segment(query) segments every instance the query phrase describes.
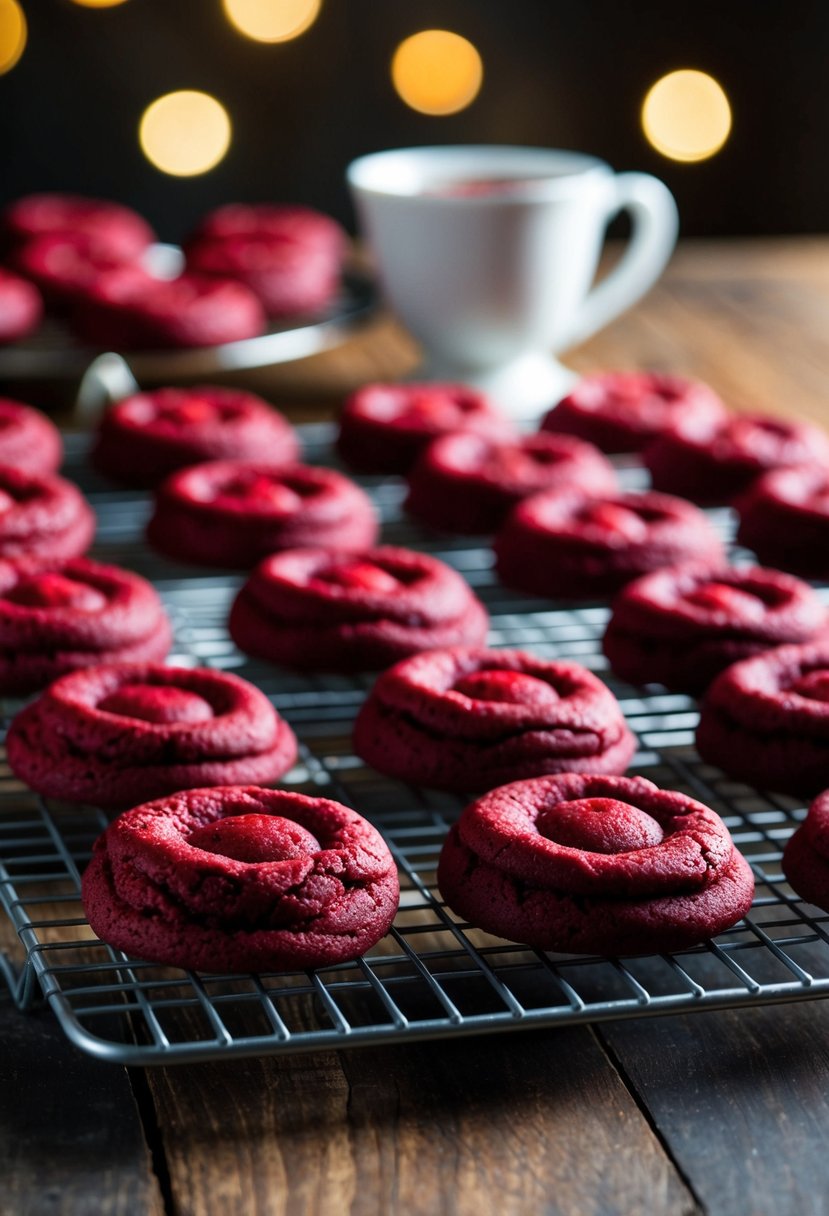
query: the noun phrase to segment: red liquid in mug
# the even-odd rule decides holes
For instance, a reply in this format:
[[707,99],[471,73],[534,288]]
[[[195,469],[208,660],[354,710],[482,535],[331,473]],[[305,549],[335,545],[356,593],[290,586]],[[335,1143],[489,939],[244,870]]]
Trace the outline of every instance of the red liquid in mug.
[[537,177],[520,178],[516,177],[493,177],[491,178],[470,178],[444,181],[424,188],[421,193],[430,197],[469,197],[511,194],[522,194],[548,179]]

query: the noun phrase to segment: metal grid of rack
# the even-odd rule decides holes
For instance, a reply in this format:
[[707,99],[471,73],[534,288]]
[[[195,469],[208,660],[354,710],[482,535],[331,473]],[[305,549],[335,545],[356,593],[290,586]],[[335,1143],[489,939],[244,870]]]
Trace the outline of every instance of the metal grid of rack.
[[[140,571],[154,580],[175,622],[176,647],[170,661],[234,669],[263,689],[296,730],[301,742],[301,759],[284,784],[347,802],[380,826],[397,860],[401,879],[401,907],[392,932],[361,960],[311,972],[237,976],[189,973],[128,958],[96,940],[85,920],[79,898],[79,876],[107,819],[95,809],[48,805],[25,789],[0,765],[0,898],[20,937],[21,949],[0,960],[8,985],[22,1009],[44,996],[75,1045],[100,1058],[135,1065],[284,1053],[806,999],[829,994],[829,917],[798,900],[780,875],[780,850],[805,810],[792,799],[759,794],[702,764],[693,748],[696,707],[687,697],[656,692],[647,695],[619,683],[606,671],[599,644],[608,610],[602,606],[559,607],[509,593],[492,578],[488,547],[464,540],[428,538],[400,516],[401,485],[376,479],[367,482],[384,519],[384,540],[425,548],[459,568],[491,610],[493,645],[525,646],[541,654],[571,657],[602,674],[618,697],[640,744],[633,769],[664,786],[684,789],[719,811],[754,870],[758,890],[750,917],[712,942],[674,954],[621,959],[547,954],[489,936],[461,921],[443,904],[435,885],[435,868],[444,836],[463,804],[460,798],[397,784],[367,768],[350,750],[350,725],[371,679],[296,675],[243,658],[228,639],[224,622],[239,576],[187,572],[151,554],[141,542],[147,496],[113,491],[86,470],[81,439],[70,442],[69,472],[84,488],[99,513],[97,555]],[[327,427],[301,427],[309,460],[329,459]],[[726,532],[731,522],[724,510],[713,517]]]

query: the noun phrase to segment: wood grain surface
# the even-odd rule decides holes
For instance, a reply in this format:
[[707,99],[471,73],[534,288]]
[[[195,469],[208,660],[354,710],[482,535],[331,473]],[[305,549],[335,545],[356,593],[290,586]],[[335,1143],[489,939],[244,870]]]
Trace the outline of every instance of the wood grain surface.
[[223,1211],[261,1216],[374,1216],[379,1213],[419,1216],[515,1216],[519,1214],[690,1213],[695,1203],[634,1100],[587,1028],[560,1032],[397,1048],[202,1067],[183,1077],[180,1070],[160,1070],[149,1075],[162,1130],[172,1188],[183,1216]]
[[[151,1070],[137,1076],[83,1057],[64,1041],[48,1011],[24,1016],[0,1000],[0,1212],[26,1216],[113,1213],[183,1216],[383,1216],[390,1214],[473,1216],[709,1213],[713,1216],[801,1216],[829,1212],[826,1142],[829,1124],[829,1003],[663,1019],[367,1051]],[[733,405],[829,421],[825,387],[829,362],[829,239],[689,244],[681,246],[666,277],[647,299],[567,359],[577,369],[650,366],[706,378]],[[345,347],[285,369],[246,378],[296,417],[328,415],[347,390],[366,379],[400,376],[416,366],[417,350],[392,321],[383,318]]]

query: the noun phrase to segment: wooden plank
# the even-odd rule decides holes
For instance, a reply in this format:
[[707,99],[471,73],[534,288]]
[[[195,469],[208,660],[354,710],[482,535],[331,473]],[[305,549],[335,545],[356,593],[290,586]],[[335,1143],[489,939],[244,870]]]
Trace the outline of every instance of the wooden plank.
[[0,1212],[18,1216],[161,1216],[164,1207],[126,1070],[85,1057],[67,1041],[48,1008],[22,1014],[4,997],[0,1004]]
[[829,1001],[816,1001],[793,1005],[603,1025],[600,1032],[649,1111],[655,1125],[709,1216],[750,1213],[754,1216],[824,1216],[828,1210],[826,1132],[829,1122]]
[[181,1216],[375,1216],[488,1216],[535,1214],[685,1214],[698,1209],[643,1115],[587,1029],[571,1030],[364,1051],[154,1071],[148,1073],[166,1149],[175,1211]]

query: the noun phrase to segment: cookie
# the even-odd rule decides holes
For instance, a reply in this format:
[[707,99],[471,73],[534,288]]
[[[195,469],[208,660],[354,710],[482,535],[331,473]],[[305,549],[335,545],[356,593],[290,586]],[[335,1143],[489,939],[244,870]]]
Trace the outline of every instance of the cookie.
[[247,339],[261,335],[266,327],[264,311],[257,297],[243,283],[186,273],[169,280],[158,279],[135,267],[124,267],[99,275],[73,310],[71,320],[74,329],[84,340],[96,346],[120,349],[149,349],[208,347]]
[[461,576],[438,559],[402,548],[381,547],[350,554],[317,549],[291,550],[270,556],[259,565],[239,592],[229,616],[229,633],[243,652],[294,668],[329,671],[377,670],[419,651],[448,646],[484,644],[488,625],[488,613]]
[[5,398],[0,398],[0,466],[11,467],[21,472],[37,476],[53,474],[60,466],[63,456],[63,445],[59,431],[45,415],[27,405]]
[[22,694],[40,689],[64,673],[104,662],[163,660],[171,646],[171,627],[156,591],[144,578],[118,567],[78,558],[37,571],[25,570],[7,562],[0,562],[0,693]]
[[88,667],[58,678],[40,697],[15,716],[7,734],[7,759],[13,773],[32,789],[48,797],[118,810],[193,787],[245,784],[270,784],[284,775],[297,759],[295,735],[260,691],[246,681],[218,670],[177,668],[129,663]]
[[817,641],[801,645],[782,646],[732,665],[718,676],[703,699],[696,739],[698,750],[704,760],[752,787],[803,796],[812,796],[829,786],[829,639],[825,635]]
[[74,304],[88,296],[102,276],[125,267],[129,268],[144,281],[151,281],[149,275],[137,261],[126,263],[121,259],[96,251],[94,238],[59,234],[47,234],[30,240],[15,251],[11,259],[14,269],[38,287],[51,312],[61,313],[69,311]]
[[568,436],[540,434],[501,442],[472,433],[459,432],[436,438],[421,454],[410,475],[406,510],[422,523],[439,530],[464,534],[492,533],[503,523],[513,506],[527,496],[545,489],[571,486],[591,495],[613,494],[619,488],[612,466],[593,446]]
[[683,500],[661,493],[629,493],[594,499],[570,488],[541,492],[517,505],[495,538],[496,569],[502,582],[511,588],[554,599],[580,599],[606,596],[640,575],[665,566],[691,561],[724,561],[723,546],[703,512]]
[[201,238],[190,243],[187,250],[187,269],[195,274],[241,282],[255,294],[269,316],[277,319],[295,315],[317,314],[331,305],[339,286],[340,260],[331,256],[327,249],[310,247],[285,236],[264,233],[231,236],[220,239]]
[[822,792],[812,803],[805,819],[787,843],[783,853],[782,864],[783,873],[797,895],[808,903],[826,911],[829,906],[829,790]]
[[581,437],[607,453],[640,452],[678,419],[700,420],[705,423],[725,418],[725,407],[715,392],[706,384],[677,376],[645,372],[612,372],[586,376],[546,415],[541,424],[542,431],[558,432]]
[[43,316],[43,304],[40,294],[34,285],[10,271],[0,268],[0,344],[15,342],[28,336],[38,328]]
[[645,779],[574,774],[517,782],[492,791],[467,807],[445,841],[438,865],[438,885],[451,910],[484,931],[546,951],[607,955],[657,953],[692,947],[734,926],[750,909],[755,885],[749,865],[734,846],[726,825],[714,811],[680,791],[662,790]]
[[249,569],[266,556],[278,550],[311,546],[356,551],[369,547],[377,540],[378,524],[374,508],[367,494],[343,475],[328,469],[296,464],[280,470],[263,464],[214,460],[173,473],[157,490],[155,509],[147,530],[148,541],[161,553],[186,562]]
[[134,956],[166,965],[224,973],[306,969],[357,959],[389,930],[399,902],[399,884],[394,862],[379,832],[360,815],[336,802],[283,791],[239,786],[182,792],[129,810],[116,819],[96,843],[91,861],[82,878],[82,902],[90,924],[103,941]]
[[54,474],[36,474],[3,464],[0,468],[0,558],[42,566],[67,560],[85,553],[92,541],[95,530],[95,517],[84,497],[73,484]]
[[455,648],[428,652],[406,659],[381,674],[358,715],[354,730],[354,752],[377,770],[408,783],[459,792],[483,790],[524,777],[564,772],[624,773],[635,750],[635,741],[610,690],[596,676],[574,662],[546,660],[523,651]]
[[153,231],[143,218],[128,207],[112,202],[68,194],[44,193],[25,196],[8,205],[0,216],[0,243],[7,248],[15,248],[32,239],[46,235],[58,235],[88,243],[94,255],[126,262],[140,257],[155,239]]
[[203,461],[219,459],[262,461],[274,466],[294,463],[300,454],[296,433],[284,417],[258,396],[236,389],[211,386],[198,386],[191,388],[164,388],[131,396],[117,403],[103,415],[91,459],[95,467],[117,482],[141,488],[152,488],[175,470]]
[[812,639],[829,627],[827,612],[810,586],[796,578],[768,568],[691,565],[655,571],[627,585],[616,597],[602,646],[613,671],[621,678],[635,685],[658,683],[673,691],[699,695],[729,664],[785,643],[801,643]]
[[650,472],[654,488],[671,492],[703,505],[731,502],[748,488],[753,481],[768,470],[801,464],[818,465],[829,469],[829,436],[819,428],[806,423],[760,415],[742,414],[710,419],[688,418],[679,419],[645,450],[644,461]]
[[347,245],[346,234],[339,224],[329,216],[306,206],[268,203],[250,204],[233,203],[224,205],[210,212],[203,218],[186,244],[185,249],[202,240],[219,241],[242,237],[279,237],[309,249],[325,252],[333,261],[339,262],[343,259]]
[[483,394],[463,385],[436,383],[374,383],[361,387],[347,399],[341,412],[337,448],[342,459],[354,468],[367,473],[408,473],[418,457],[434,438],[455,431],[469,431],[502,440],[513,438],[513,429]]
[[792,468],[774,470],[757,479],[734,504],[739,516],[738,542],[755,552],[763,563],[807,577],[824,580],[829,579],[829,470],[813,466],[797,466]]

